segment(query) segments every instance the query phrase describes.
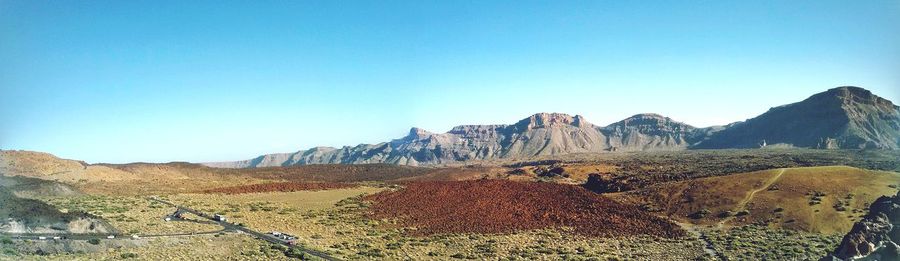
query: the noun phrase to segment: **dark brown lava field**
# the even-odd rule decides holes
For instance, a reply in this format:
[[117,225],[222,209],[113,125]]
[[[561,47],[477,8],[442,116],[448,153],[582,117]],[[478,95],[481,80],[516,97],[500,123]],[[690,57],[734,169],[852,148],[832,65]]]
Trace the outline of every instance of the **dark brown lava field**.
[[401,225],[416,228],[412,233],[422,235],[453,233],[500,233],[558,227],[572,227],[575,233],[591,236],[651,235],[672,238],[684,236],[685,232],[669,220],[651,215],[634,206],[624,205],[600,195],[577,186],[552,183],[530,182],[519,182],[504,180],[474,180],[470,181],[441,181],[408,183],[403,189],[375,194],[365,198],[372,201],[372,217],[379,218],[397,219]]

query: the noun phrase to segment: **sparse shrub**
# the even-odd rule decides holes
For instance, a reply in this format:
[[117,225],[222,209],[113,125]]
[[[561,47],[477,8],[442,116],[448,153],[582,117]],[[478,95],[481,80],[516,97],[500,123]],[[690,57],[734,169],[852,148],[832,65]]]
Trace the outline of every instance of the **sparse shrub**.
[[297,258],[302,260],[306,258],[305,253],[299,248],[293,247],[291,248],[290,248],[286,251],[284,251],[284,255],[291,258]]
[[711,213],[712,212],[707,209],[702,209],[698,211],[687,216],[693,219],[700,219],[705,217]]
[[375,249],[371,249],[363,251],[360,251],[356,254],[358,255],[370,257],[383,257],[385,256],[382,250],[377,248],[373,248]]
[[663,210],[654,204],[649,202],[647,203],[641,204],[639,207],[643,210],[649,212],[658,212]]
[[402,245],[402,243],[398,242],[391,242],[386,245],[386,249],[390,249],[392,250],[399,249]]
[[0,243],[4,244],[5,245],[9,245],[15,243],[9,238],[2,238],[1,240],[0,238]]
[[450,256],[452,258],[460,259],[464,259],[465,257],[465,255],[461,253],[457,253]]
[[87,241],[89,244],[98,245],[100,244],[100,239],[94,238],[92,238]]
[[736,216],[743,216],[748,215],[750,214],[749,210],[740,210],[742,211],[738,211],[735,215]]
[[526,171],[524,169],[520,168],[515,168],[517,169],[510,170],[508,173],[508,174],[513,175],[522,175],[526,174]]
[[120,253],[120,258],[125,259],[136,258],[139,256],[135,253],[122,253],[121,255]]

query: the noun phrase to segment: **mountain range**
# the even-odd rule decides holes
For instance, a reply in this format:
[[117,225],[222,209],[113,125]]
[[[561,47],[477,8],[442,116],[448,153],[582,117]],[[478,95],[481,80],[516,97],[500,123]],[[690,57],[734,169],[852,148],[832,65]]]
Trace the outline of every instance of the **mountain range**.
[[538,113],[510,125],[460,125],[445,133],[433,133],[413,127],[405,137],[386,142],[337,148],[329,147],[317,147],[292,153],[269,154],[242,161],[202,163],[210,167],[245,168],[315,164],[345,164],[386,163],[406,165],[439,165],[481,160],[526,158],[535,156],[586,153],[704,149],[757,148],[769,146],[832,149],[900,149],[900,107],[862,88],[846,86],[827,90],[796,103],[775,107],[754,118],[721,126],[698,128],[658,114],[638,114],[607,126],[597,126],[585,120],[582,116],[557,113]]

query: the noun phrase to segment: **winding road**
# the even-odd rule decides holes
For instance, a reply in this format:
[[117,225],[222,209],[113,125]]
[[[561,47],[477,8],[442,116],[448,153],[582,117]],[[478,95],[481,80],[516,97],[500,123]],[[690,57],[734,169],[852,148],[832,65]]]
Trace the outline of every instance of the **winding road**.
[[[257,238],[271,243],[278,244],[293,248],[296,247],[290,243],[290,241],[280,239],[270,235],[252,230],[248,228],[224,221],[217,220],[211,215],[189,208],[181,206],[178,206],[174,204],[157,198],[152,197],[147,199],[177,208],[179,210],[193,214],[210,220],[223,227],[223,231],[239,231],[250,235]],[[327,253],[315,250],[301,248],[302,252],[312,256],[327,260],[340,260],[338,259],[327,254]]]
[[[204,232],[197,232],[170,234],[137,235],[137,238],[157,238],[214,234],[233,231],[247,234],[259,239],[275,244],[283,245],[292,248],[297,248],[290,241],[281,239],[264,233],[258,232],[236,224],[218,220],[214,216],[187,207],[179,206],[174,204],[151,196],[148,200],[154,201],[174,208],[178,211],[190,213],[209,220],[208,222],[201,222],[199,223],[215,224],[224,227],[220,230]],[[71,234],[49,233],[45,234],[31,233],[27,234],[11,233],[0,233],[2,235],[11,239],[20,240],[84,240],[99,239],[103,240],[118,239],[133,239],[132,237],[115,232],[101,234],[97,233],[87,234]],[[326,260],[340,260],[322,251],[300,248],[303,253]]]

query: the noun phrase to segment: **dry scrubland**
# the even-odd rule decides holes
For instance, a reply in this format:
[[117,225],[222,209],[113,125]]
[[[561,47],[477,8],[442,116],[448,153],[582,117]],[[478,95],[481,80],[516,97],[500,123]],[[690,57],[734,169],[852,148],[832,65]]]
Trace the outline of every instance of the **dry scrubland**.
[[59,182],[72,186],[88,194],[116,195],[123,196],[159,195],[186,193],[194,193],[223,188],[277,182],[307,183],[311,182],[340,183],[369,182],[396,182],[420,180],[461,180],[485,178],[502,178],[506,176],[504,167],[473,167],[425,168],[383,164],[341,165],[314,165],[283,167],[273,167],[246,169],[232,169],[212,168],[197,164],[178,162],[159,164],[140,163],[120,164],[89,164],[79,161],[58,158],[50,154],[38,152],[0,150],[0,174],[30,177]]
[[[527,159],[513,159],[480,162],[476,165],[438,168],[427,168],[380,164],[350,165],[315,165],[245,169],[222,169],[187,163],[148,164],[144,163],[120,164],[88,164],[78,161],[57,158],[48,153],[0,150],[0,171],[6,175],[19,175],[63,182],[90,194],[135,195],[190,193],[225,187],[275,182],[386,182],[391,183],[412,181],[465,180],[487,178],[531,181],[538,180],[575,184],[583,182],[588,174],[602,174],[607,177],[608,187],[617,191],[627,191],[659,183],[779,168],[838,165],[845,165],[874,170],[900,171],[900,151],[854,150],[763,149],[759,150],[705,150],[670,152],[614,153],[558,155],[551,157],[544,156]],[[559,175],[539,175],[535,170],[563,167],[565,171]]]
[[564,170],[558,176],[547,172],[543,180],[563,181],[580,178],[585,172],[599,174],[604,177],[604,185],[601,192],[617,192],[634,190],[661,183],[671,182],[781,168],[845,165],[864,169],[900,172],[900,151],[880,150],[822,150],[800,149],[730,149],[728,150],[698,150],[667,152],[616,153],[602,154],[576,154],[546,157],[537,157],[528,161],[505,163],[511,174],[516,175],[517,172],[532,173],[536,170],[560,167]]
[[[165,222],[164,217],[175,212],[174,208],[140,197],[116,196],[100,196],[62,197],[43,198],[43,200],[63,211],[81,211],[101,217],[115,227],[122,233],[129,235],[133,234],[146,235],[171,234],[206,232],[221,230],[221,226],[197,222]],[[189,220],[206,222],[202,218],[185,215]]]
[[842,235],[834,235],[804,232],[788,229],[775,229],[753,225],[736,227],[725,231],[708,230],[708,234],[714,247],[730,260],[818,260],[836,247],[840,242]]
[[195,164],[183,163],[151,164],[140,163],[116,165],[106,164],[87,164],[83,162],[65,159],[61,159],[46,153],[22,151],[0,151],[0,171],[6,175],[16,175],[60,182],[74,187],[83,192],[90,194],[119,195],[142,195],[195,192],[199,190],[266,182],[259,179],[247,176],[225,175]]
[[394,219],[369,219],[371,209],[368,202],[362,200],[363,196],[383,191],[383,188],[360,187],[361,188],[316,191],[258,193],[230,195],[214,194],[197,194],[168,196],[172,201],[216,213],[222,213],[250,228],[266,232],[275,230],[300,236],[299,240],[305,247],[327,251],[338,257],[346,259],[490,259],[502,257],[525,260],[534,259],[552,259],[623,258],[652,260],[670,256],[692,258],[701,255],[700,244],[692,240],[668,239],[646,236],[634,236],[607,238],[580,236],[571,228],[563,228],[563,231],[551,229],[534,229],[521,232],[493,234],[478,234],[464,233],[423,236],[413,236],[410,230],[398,224]]
[[[124,233],[157,234],[216,231],[222,227],[188,222],[164,222],[161,217],[175,210],[147,201],[144,196],[157,193],[173,202],[220,215],[265,233],[274,230],[295,234],[304,247],[326,251],[342,259],[508,259],[531,260],[560,259],[691,260],[704,259],[703,243],[695,238],[671,239],[636,234],[662,234],[667,230],[639,231],[630,236],[596,237],[591,233],[580,233],[577,223],[557,222],[567,215],[533,216],[536,220],[548,219],[560,229],[549,226],[524,226],[509,230],[435,230],[457,234],[423,233],[429,227],[406,219],[420,213],[441,213],[430,193],[444,193],[447,199],[475,197],[447,208],[465,211],[467,202],[483,207],[478,211],[520,209],[522,213],[571,213],[553,207],[572,206],[582,212],[590,212],[591,201],[567,202],[556,191],[530,190],[532,200],[523,200],[505,185],[501,190],[460,195],[430,187],[416,189],[416,182],[500,179],[524,181],[510,186],[567,186],[532,182],[582,184],[590,174],[604,175],[610,188],[632,191],[605,195],[621,203],[615,209],[644,209],[655,215],[712,227],[701,228],[717,250],[732,259],[807,259],[834,247],[836,240],[878,195],[892,194],[899,182],[897,173],[842,167],[789,168],[779,177],[777,168],[830,165],[846,165],[879,170],[900,171],[897,152],[859,151],[761,150],[703,151],[570,155],[553,159],[479,166],[430,169],[379,164],[369,165],[327,165],[250,169],[216,169],[188,163],[151,164],[89,165],[40,153],[0,151],[0,172],[62,182],[89,194],[60,197],[45,193],[31,193],[29,197],[45,201],[65,211],[83,211],[101,216]],[[133,257],[150,260],[221,259],[256,260],[283,259],[285,254],[266,243],[236,234],[144,239],[142,244],[93,253],[43,256],[20,256],[0,255],[0,259],[100,260]],[[327,182],[358,183],[359,187],[313,191],[288,191],[313,188],[305,185],[256,185],[284,182],[299,184]],[[392,205],[406,208],[405,216],[388,215],[393,209],[378,205],[381,199],[396,197],[406,203]],[[457,227],[478,222],[474,215],[456,216]],[[610,222],[592,223],[602,231],[618,228],[617,217]],[[237,187],[242,194],[202,193],[228,187]],[[632,211],[608,213],[602,212],[597,215],[629,216]],[[539,203],[560,203],[544,212]],[[363,198],[384,191],[400,194],[384,194]],[[629,227],[648,227],[643,222]],[[489,181],[452,183],[458,185]],[[470,232],[495,232],[488,235]],[[721,223],[724,230],[714,229]]]
[[627,204],[639,205],[649,211],[685,222],[707,225],[741,225],[754,224],[777,228],[783,227],[797,230],[829,234],[842,234],[848,232],[853,223],[866,213],[867,206],[880,196],[894,194],[900,181],[900,174],[894,172],[872,171],[842,166],[777,169],[655,185],[641,190],[611,195],[615,198]]
[[204,191],[205,193],[216,194],[238,194],[253,193],[276,192],[314,191],[322,190],[348,188],[358,187],[358,184],[344,183],[328,183],[286,182],[277,182],[273,183],[267,183],[219,188]]
[[34,255],[14,256],[6,256],[0,255],[0,260],[118,260],[297,260],[286,257],[282,252],[268,244],[246,235],[232,234],[222,234],[220,235],[201,235],[186,237],[178,237],[159,239],[142,239],[138,245],[115,248],[88,253],[81,253],[38,256]]

